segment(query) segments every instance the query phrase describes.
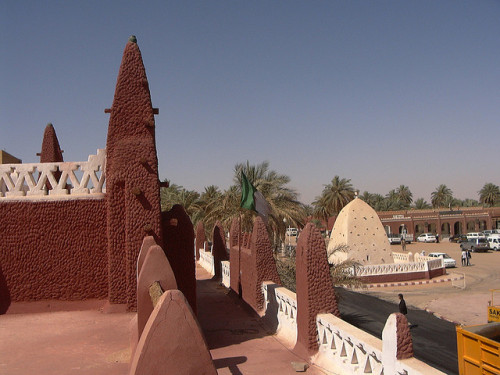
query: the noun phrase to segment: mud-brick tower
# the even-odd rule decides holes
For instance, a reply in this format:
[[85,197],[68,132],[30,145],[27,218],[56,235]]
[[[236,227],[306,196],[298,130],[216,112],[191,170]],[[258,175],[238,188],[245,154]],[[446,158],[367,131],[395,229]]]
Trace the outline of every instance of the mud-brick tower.
[[106,186],[107,214],[109,304],[126,304],[129,310],[136,310],[136,261],[144,236],[152,236],[161,244],[161,213],[159,189],[158,164],[155,142],[155,125],[154,114],[159,113],[152,106],[148,82],[140,51],[135,37],[131,36],[125,48],[117,80],[112,108],[106,110],[110,115],[107,139]]

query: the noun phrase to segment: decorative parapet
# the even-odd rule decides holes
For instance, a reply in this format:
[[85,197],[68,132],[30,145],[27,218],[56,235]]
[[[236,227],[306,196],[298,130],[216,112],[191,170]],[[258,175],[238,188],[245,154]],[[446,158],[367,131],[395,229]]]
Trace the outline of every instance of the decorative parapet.
[[398,263],[374,265],[356,266],[351,269],[351,273],[358,277],[375,276],[393,274],[411,273],[418,272],[425,272],[444,267],[442,258],[426,258],[430,260],[416,262]]
[[[444,375],[444,373],[414,358],[397,360],[383,354],[385,342],[367,333],[331,314],[318,314],[316,321],[318,331],[319,349],[317,354],[312,358],[312,362],[332,373],[351,374],[381,374],[388,373],[422,375]],[[390,372],[388,367],[394,367],[397,372]],[[390,359],[390,364],[385,362]]]
[[319,346],[319,350],[314,359],[315,363],[324,368],[335,373],[350,374],[383,374],[382,351],[382,341],[335,316],[331,314],[318,314],[316,319],[318,332]]
[[407,253],[402,253],[392,252],[392,255],[394,263],[404,263],[413,262],[413,255],[411,252]]
[[204,252],[200,252],[200,256],[199,263],[204,269],[212,275],[215,275],[214,258],[211,252],[207,252],[203,251]]
[[228,261],[223,261],[221,262],[222,268],[222,283],[226,288],[230,288],[230,262]]
[[269,281],[263,282],[263,289],[265,301],[265,307],[266,311],[276,311],[278,324],[277,333],[280,337],[280,339],[286,342],[291,347],[296,344],[297,336],[297,301],[296,294],[285,288],[277,285]]
[[[46,197],[59,198],[70,195],[71,197],[80,196],[89,197],[92,195],[102,195],[105,191],[104,185],[105,181],[106,149],[98,149],[96,155],[90,155],[87,162],[30,163],[20,164],[8,164],[0,165],[0,199],[34,199]],[[62,173],[59,179],[55,177],[56,172]],[[50,185],[51,189],[47,190],[47,185]],[[81,178],[77,177],[81,174]]]

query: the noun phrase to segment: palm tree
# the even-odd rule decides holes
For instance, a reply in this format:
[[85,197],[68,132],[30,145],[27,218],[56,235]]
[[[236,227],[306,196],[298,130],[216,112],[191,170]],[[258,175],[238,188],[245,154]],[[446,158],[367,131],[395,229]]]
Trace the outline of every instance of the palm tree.
[[268,222],[268,229],[273,236],[272,240],[277,246],[280,238],[284,238],[286,226],[298,227],[302,226],[306,218],[304,206],[298,200],[298,194],[286,185],[290,182],[290,178],[270,169],[267,161],[257,165],[250,165],[248,161],[244,163],[237,163],[234,168],[234,184],[227,190],[211,202],[207,207],[207,213],[204,219],[206,225],[220,221],[224,228],[229,228],[234,217],[240,215],[242,219],[242,229],[248,231],[252,229],[255,212],[240,208],[241,194],[241,171],[245,173],[249,182],[264,196],[271,209]]
[[427,209],[431,208],[431,205],[422,198],[418,198],[414,203],[413,207],[416,209]]
[[481,204],[478,201],[470,198],[467,198],[460,202],[460,206],[465,207],[477,207]]
[[484,204],[488,206],[493,206],[499,202],[500,200],[500,187],[492,183],[486,183],[480,191],[478,192],[480,197],[479,196],[479,201]]
[[435,191],[431,193],[431,203],[434,208],[447,206],[446,205],[447,203],[451,203],[451,199],[453,199],[453,191],[444,184],[442,184],[437,187]]
[[315,212],[320,213],[320,217],[324,219],[339,213],[345,205],[346,206],[354,197],[355,193],[351,183],[350,184],[350,179],[341,178],[336,175],[332,180],[330,184],[325,185],[323,190],[321,196],[317,197],[312,204],[315,208]]
[[412,198],[413,196],[408,186],[402,185],[400,185],[396,190],[396,192],[399,202],[403,203],[404,207],[409,207],[413,200]]

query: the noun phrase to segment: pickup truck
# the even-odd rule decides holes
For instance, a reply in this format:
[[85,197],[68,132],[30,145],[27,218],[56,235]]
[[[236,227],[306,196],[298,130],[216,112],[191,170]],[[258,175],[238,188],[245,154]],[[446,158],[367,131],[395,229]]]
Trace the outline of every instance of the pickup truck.
[[413,241],[413,234],[388,234],[389,243],[392,245],[393,244],[401,244],[403,238],[404,238],[406,243],[409,244]]

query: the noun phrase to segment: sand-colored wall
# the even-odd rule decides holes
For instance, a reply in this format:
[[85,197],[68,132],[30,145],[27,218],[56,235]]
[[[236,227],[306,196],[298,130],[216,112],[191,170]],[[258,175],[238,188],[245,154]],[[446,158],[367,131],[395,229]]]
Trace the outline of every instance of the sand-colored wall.
[[[368,264],[374,264],[393,263],[390,246],[385,230],[376,212],[367,204],[363,200],[356,198],[343,208],[339,214],[334,224],[328,245],[329,262],[332,263],[348,259],[358,262],[363,265]],[[337,252],[332,256],[332,252],[336,247],[347,245],[349,252]]]

